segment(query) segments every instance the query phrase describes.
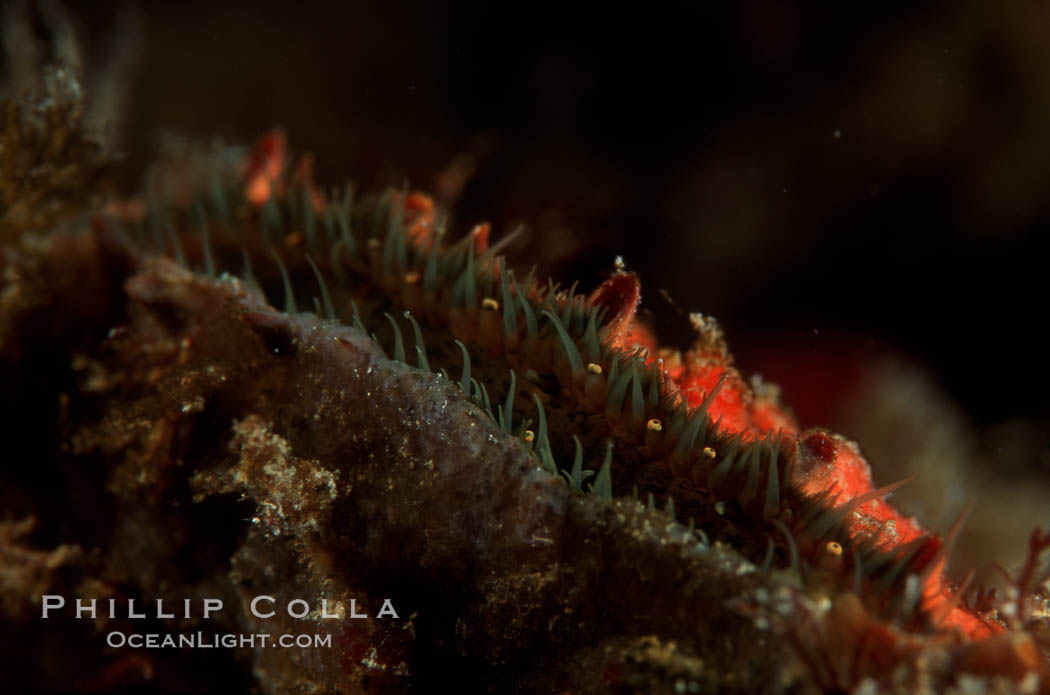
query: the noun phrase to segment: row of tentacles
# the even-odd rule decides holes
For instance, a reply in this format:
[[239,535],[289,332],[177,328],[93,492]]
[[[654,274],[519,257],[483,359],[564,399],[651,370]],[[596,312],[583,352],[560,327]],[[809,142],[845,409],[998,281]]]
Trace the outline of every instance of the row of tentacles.
[[[518,370],[554,375],[563,396],[585,411],[604,416],[617,441],[636,447],[648,464],[664,469],[675,482],[674,490],[736,505],[768,534],[767,568],[775,545],[801,575],[831,576],[835,591],[855,592],[870,612],[919,632],[954,628],[970,639],[990,636],[1005,629],[994,617],[969,611],[943,579],[946,557],[958,523],[946,539],[926,533],[880,499],[897,485],[872,490],[870,471],[852,444],[821,431],[799,434],[791,416],[770,397],[755,394],[743,381],[717,337],[706,335],[686,357],[660,349],[634,315],[640,298],[638,277],[619,269],[589,296],[538,282],[532,272],[520,282],[499,253],[506,241],[490,246],[488,225],[480,225],[457,243],[445,245],[433,202],[423,194],[394,191],[356,202],[351,186],[325,195],[314,185],[309,158],[288,172],[283,136],[274,132],[261,140],[238,177],[216,172],[207,185],[174,195],[155,186],[139,227],[141,238],[185,260],[180,234],[198,236],[204,270],[215,273],[208,226],[257,230],[263,244],[301,247],[318,280],[316,311],[332,319],[341,313],[367,333],[355,307],[336,312],[326,281],[345,285],[351,278],[373,284],[403,310],[404,324],[387,315],[394,334],[392,357],[431,371],[419,323],[449,329],[463,356],[461,376],[439,372],[535,454],[538,464],[582,493],[586,474],[579,439],[573,464],[564,471],[554,459],[542,403],[534,394],[536,428],[527,421],[514,428],[515,371],[505,404],[491,402],[485,385],[472,377],[468,344],[483,355],[500,356]],[[588,491],[612,497],[611,443]],[[275,252],[285,287],[285,311],[295,312],[295,294],[281,260]],[[400,327],[414,337],[411,361]],[[250,262],[245,262],[244,278],[254,284]]]

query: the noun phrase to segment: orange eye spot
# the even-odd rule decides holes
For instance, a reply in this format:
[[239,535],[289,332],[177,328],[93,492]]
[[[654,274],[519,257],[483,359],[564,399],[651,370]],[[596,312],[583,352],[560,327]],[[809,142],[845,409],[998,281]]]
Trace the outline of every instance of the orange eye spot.
[[662,422],[656,418],[652,418],[647,423],[647,428],[649,431],[658,432],[662,431]]

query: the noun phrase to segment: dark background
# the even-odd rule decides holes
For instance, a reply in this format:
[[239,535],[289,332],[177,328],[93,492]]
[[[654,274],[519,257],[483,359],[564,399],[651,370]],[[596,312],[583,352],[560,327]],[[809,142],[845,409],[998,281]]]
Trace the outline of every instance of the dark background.
[[619,253],[642,278],[644,304],[665,341],[685,347],[691,339],[684,311],[710,313],[722,321],[741,369],[780,383],[803,425],[849,426],[839,416],[845,393],[871,365],[891,355],[926,372],[977,431],[1009,420],[1029,423],[1023,465],[1050,467],[1045,424],[1048,408],[1044,333],[1050,180],[1050,6],[1036,2],[787,3],[753,0],[727,3],[600,5],[459,2],[446,4],[244,2],[94,3],[67,7],[81,33],[89,88],[109,81],[124,91],[110,122],[137,173],[151,159],[161,132],[244,143],[277,124],[284,127],[294,149],[317,153],[321,181],[335,182],[348,174],[366,188],[409,181],[447,204],[454,231],[488,219],[498,236],[523,221],[529,232],[513,254],[555,276],[595,286]]

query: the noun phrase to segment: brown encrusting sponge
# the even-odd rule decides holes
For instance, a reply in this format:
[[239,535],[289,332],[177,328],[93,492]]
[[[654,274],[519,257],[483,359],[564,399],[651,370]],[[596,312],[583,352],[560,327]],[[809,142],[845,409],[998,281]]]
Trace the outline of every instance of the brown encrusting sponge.
[[[621,268],[589,296],[513,272],[482,224],[456,243],[446,243],[429,197],[405,190],[358,198],[350,187],[328,193],[315,186],[308,157],[289,167],[282,134],[264,136],[241,170],[221,158],[155,170],[141,202],[81,205],[53,231],[37,231],[24,209],[3,218],[0,354],[5,439],[24,453],[0,470],[3,623],[16,686],[103,689],[152,685],[162,690],[256,688],[269,692],[394,692],[435,689],[544,692],[1050,692],[1044,551],[1049,540],[1034,532],[1029,562],[1004,600],[948,582],[943,572],[959,523],[942,539],[881,500],[897,486],[872,490],[870,471],[854,444],[824,431],[802,432],[770,393],[755,393],[735,369],[716,324],[696,314],[697,344],[687,355],[661,349],[636,318],[640,280]],[[331,645],[316,648],[144,649],[106,647],[111,632],[331,634]],[[42,595],[196,606],[180,619],[39,615]],[[275,615],[262,619],[251,609],[258,596],[273,597]],[[225,610],[207,619],[195,607],[220,598]],[[310,607],[299,619],[285,609],[298,598]]]

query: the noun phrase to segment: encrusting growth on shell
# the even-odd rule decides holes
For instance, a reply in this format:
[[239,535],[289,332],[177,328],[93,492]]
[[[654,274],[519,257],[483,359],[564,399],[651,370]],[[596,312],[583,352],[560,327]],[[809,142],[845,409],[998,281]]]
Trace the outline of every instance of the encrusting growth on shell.
[[[636,316],[642,283],[621,265],[590,295],[514,272],[501,254],[512,236],[491,245],[488,224],[449,244],[430,197],[406,189],[361,197],[350,185],[328,193],[314,185],[310,158],[290,168],[282,133],[261,139],[241,172],[212,171],[206,185],[189,180],[190,201],[151,196],[141,215],[97,216],[86,234],[57,234],[6,252],[1,352],[11,366],[41,341],[67,336],[73,289],[67,265],[102,288],[98,312],[75,317],[90,338],[80,348],[111,381],[97,388],[102,409],[97,423],[83,416],[84,385],[69,386],[68,455],[101,451],[100,489],[113,490],[121,514],[138,509],[139,497],[189,494],[194,504],[244,499],[257,525],[229,541],[237,571],[266,586],[265,564],[349,598],[356,590],[374,597],[386,583],[436,581],[468,619],[441,615],[437,596],[420,597],[421,624],[453,649],[441,658],[469,655],[489,685],[511,672],[521,688],[588,690],[609,687],[686,682],[710,689],[749,691],[774,681],[805,688],[848,689],[869,681],[888,688],[894,668],[953,684],[962,672],[1050,688],[1045,626],[1036,631],[1040,557],[1050,541],[1033,535],[1030,563],[1018,578],[1015,614],[995,614],[962,600],[967,589],[945,580],[946,557],[966,513],[944,538],[924,531],[881,499],[908,480],[875,489],[866,463],[853,444],[822,430],[802,431],[774,397],[755,393],[734,367],[722,333],[713,320],[694,313],[697,341],[685,354],[661,347]],[[411,663],[438,668],[411,653],[425,648],[402,628],[374,621],[341,629],[347,645],[379,643],[371,666],[359,655],[340,670],[323,658],[303,678],[351,691],[376,678],[380,689],[396,690]],[[278,691],[291,685],[280,653],[255,657]],[[136,511],[150,529],[189,522],[163,506]],[[701,638],[711,615],[737,629],[728,648]],[[119,447],[106,438],[129,412],[142,421]],[[554,671],[535,674],[518,655],[534,649]],[[606,635],[602,615],[616,615],[618,630]],[[243,281],[224,274],[243,267]]]

